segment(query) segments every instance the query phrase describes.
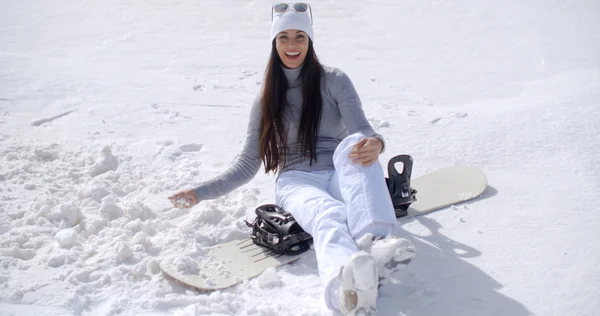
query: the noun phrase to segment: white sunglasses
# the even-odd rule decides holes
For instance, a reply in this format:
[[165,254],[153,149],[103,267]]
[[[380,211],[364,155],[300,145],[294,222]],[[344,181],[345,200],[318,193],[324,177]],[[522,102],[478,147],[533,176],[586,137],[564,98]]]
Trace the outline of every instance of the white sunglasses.
[[303,13],[308,11],[310,15],[311,25],[313,20],[312,17],[312,10],[309,4],[305,3],[296,3],[292,4],[284,3],[281,3],[273,5],[272,10],[272,14],[271,21],[273,20],[274,14],[275,13],[283,13],[291,9],[292,9],[297,12]]

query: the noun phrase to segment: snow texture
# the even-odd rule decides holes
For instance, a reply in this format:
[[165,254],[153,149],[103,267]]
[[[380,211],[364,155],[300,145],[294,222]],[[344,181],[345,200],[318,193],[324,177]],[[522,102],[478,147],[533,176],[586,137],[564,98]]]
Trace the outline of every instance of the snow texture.
[[267,288],[280,286],[283,284],[282,283],[277,274],[277,270],[273,267],[271,267],[266,269],[261,275],[257,277],[257,281],[259,288]]
[[[314,250],[305,253],[300,260],[223,291],[201,293],[164,277],[158,263],[165,258],[175,258],[183,270],[195,272],[206,249],[219,243],[247,237],[250,231],[243,221],[254,219],[254,207],[274,201],[274,177],[260,172],[254,180],[226,196],[184,210],[173,208],[167,197],[178,191],[190,188],[226,170],[242,150],[250,107],[260,88],[269,52],[270,1],[43,1],[0,1],[0,315],[159,315],[331,315],[323,303]],[[388,140],[380,161],[384,163],[397,154],[411,154],[414,159],[413,176],[454,164],[470,164],[484,169],[490,184],[481,198],[411,220],[401,220],[405,235],[417,247],[416,259],[379,290],[379,315],[545,315],[599,315],[600,185],[600,61],[599,2],[595,0],[553,1],[345,1],[312,2],[317,55],[325,65],[337,67],[348,73],[360,95],[369,123]]]

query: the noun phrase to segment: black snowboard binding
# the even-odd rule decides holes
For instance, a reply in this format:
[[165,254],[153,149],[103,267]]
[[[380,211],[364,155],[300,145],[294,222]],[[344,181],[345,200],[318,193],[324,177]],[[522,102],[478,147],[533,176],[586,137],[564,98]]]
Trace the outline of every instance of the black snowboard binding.
[[280,207],[274,204],[267,204],[257,207],[255,212],[258,215],[252,223],[246,221],[246,225],[253,228],[251,237],[254,243],[258,245],[263,246],[279,254],[293,255],[301,253],[309,249],[312,240],[312,236],[303,230],[290,213],[286,212]]
[[[407,155],[400,155],[392,158],[388,163],[388,172],[389,178],[385,178],[389,191],[397,218],[406,216],[408,212],[408,208],[412,202],[416,201],[416,196],[417,190],[410,187],[410,181],[412,170],[413,161],[411,156]],[[403,163],[403,168],[401,174],[395,169],[395,164],[399,162]]]

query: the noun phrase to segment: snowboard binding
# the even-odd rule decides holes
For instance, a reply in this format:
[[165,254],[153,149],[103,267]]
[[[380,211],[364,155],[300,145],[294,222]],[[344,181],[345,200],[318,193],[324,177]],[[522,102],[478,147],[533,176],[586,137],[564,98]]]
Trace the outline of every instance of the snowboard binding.
[[[388,163],[388,172],[389,178],[385,178],[395,211],[395,214],[397,218],[405,216],[408,214],[408,208],[412,202],[416,201],[416,196],[417,190],[410,187],[410,181],[412,170],[413,160],[411,156],[407,155],[399,155],[392,158]],[[403,164],[402,173],[398,172],[394,165],[400,162]]]
[[252,223],[245,221],[247,226],[253,228],[251,238],[255,244],[266,247],[279,254],[294,255],[301,253],[308,250],[312,241],[312,236],[303,230],[290,213],[286,212],[280,207],[274,204],[266,204],[257,207],[255,211],[257,216]]

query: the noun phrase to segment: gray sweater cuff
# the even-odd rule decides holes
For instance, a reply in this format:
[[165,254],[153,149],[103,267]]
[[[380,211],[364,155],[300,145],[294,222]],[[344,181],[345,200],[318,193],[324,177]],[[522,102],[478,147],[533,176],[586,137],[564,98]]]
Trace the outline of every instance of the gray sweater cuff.
[[381,153],[384,153],[386,148],[386,142],[383,136],[379,134],[376,134],[372,136],[381,140],[383,145]]

